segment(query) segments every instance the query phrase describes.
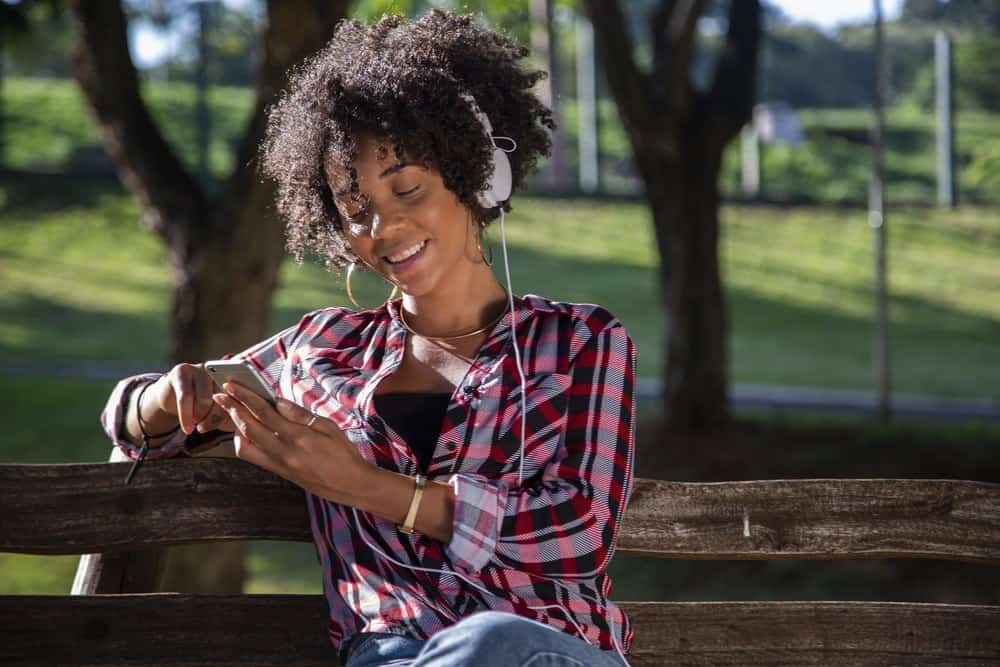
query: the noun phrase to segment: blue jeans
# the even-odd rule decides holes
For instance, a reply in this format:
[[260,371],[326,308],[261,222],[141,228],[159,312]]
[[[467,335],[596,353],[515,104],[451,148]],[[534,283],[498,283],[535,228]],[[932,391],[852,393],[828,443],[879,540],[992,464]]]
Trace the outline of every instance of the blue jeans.
[[476,613],[437,633],[427,640],[419,640],[400,635],[380,632],[360,633],[349,648],[346,667],[544,667],[622,667],[626,664],[614,649],[607,651],[601,650],[581,639],[539,622],[507,612],[485,611]]

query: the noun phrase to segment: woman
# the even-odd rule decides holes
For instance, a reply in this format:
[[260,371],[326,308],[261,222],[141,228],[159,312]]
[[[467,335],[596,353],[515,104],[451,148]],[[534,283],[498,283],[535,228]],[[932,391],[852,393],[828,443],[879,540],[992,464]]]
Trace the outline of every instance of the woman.
[[611,583],[605,573],[633,484],[635,350],[621,322],[601,306],[558,302],[534,295],[516,296],[495,279],[484,226],[505,213],[509,193],[550,149],[551,114],[529,90],[545,74],[519,66],[527,51],[464,16],[436,11],[413,23],[392,16],[370,26],[344,21],[325,50],[294,73],[289,91],[271,111],[263,154],[264,172],[278,184],[278,208],[287,221],[289,247],[300,262],[307,251],[321,255],[330,267],[365,264],[403,293],[372,309],[332,307],[306,314],[298,323],[234,357],[250,361],[281,398],[275,407],[234,382],[216,394],[202,365],[180,364],[165,375],[141,375],[119,382],[102,417],[110,437],[134,459],[145,441],[151,458],[198,453],[234,436],[237,456],[303,486],[323,571],[331,640],[349,667],[381,665],[621,665],[633,635],[628,619],[608,598]]

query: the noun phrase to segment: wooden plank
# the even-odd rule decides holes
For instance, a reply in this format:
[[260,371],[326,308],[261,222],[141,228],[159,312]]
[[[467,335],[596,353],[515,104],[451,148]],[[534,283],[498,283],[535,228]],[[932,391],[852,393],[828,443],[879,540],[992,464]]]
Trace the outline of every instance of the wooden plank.
[[311,541],[304,490],[277,476],[238,459],[206,457],[147,461],[128,487],[123,484],[131,463],[108,463],[41,465],[0,465],[0,551],[43,554],[72,554],[95,553],[197,542],[254,539]]
[[313,667],[339,665],[336,651],[326,636],[326,606],[322,596],[282,595],[218,596],[161,593],[133,595],[37,596],[0,596],[0,663],[6,667],[36,665],[76,665],[94,667],[101,665],[241,666],[294,665]]
[[816,480],[775,480],[715,483],[679,483],[654,480],[638,480],[619,537],[620,553],[687,559],[815,559],[918,557],[1000,564],[1000,484],[954,480],[865,479],[825,479]]
[[659,667],[663,665],[837,665],[1000,665],[1000,606],[980,606],[902,603],[816,602],[710,602],[706,603],[624,603],[624,608],[634,625],[635,638],[629,661],[632,667]]
[[[670,603],[622,603],[633,623],[634,643],[627,657],[633,667],[680,665],[1000,665],[1000,607],[907,603],[813,602],[760,602]],[[199,596],[180,594],[106,596],[0,596],[0,665],[214,665],[219,667],[254,665],[337,665],[336,654],[326,635],[326,609],[322,596],[295,595]]]
[[[619,535],[618,553],[688,559],[815,559],[919,557],[1000,564],[1000,484],[952,480],[778,480],[698,484],[639,479]],[[0,551],[50,554],[95,553],[147,546],[203,541],[244,539],[311,540],[302,489],[238,459],[197,458],[148,462],[131,487],[122,485],[128,464],[0,465]]]

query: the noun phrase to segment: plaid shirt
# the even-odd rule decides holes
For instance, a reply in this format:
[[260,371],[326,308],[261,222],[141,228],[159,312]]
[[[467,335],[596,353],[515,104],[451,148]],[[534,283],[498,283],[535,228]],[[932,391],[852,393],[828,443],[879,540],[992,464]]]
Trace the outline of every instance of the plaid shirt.
[[[307,502],[329,610],[328,635],[337,647],[360,631],[391,632],[423,640],[473,612],[490,609],[517,613],[577,636],[581,633],[566,618],[567,611],[590,643],[613,651],[612,632],[623,653],[631,645],[632,625],[621,609],[608,599],[612,584],[605,571],[615,549],[617,534],[633,487],[635,348],[623,325],[607,310],[597,305],[556,302],[531,294],[515,299],[517,337],[526,381],[527,419],[523,485],[517,485],[521,436],[521,385],[511,344],[509,311],[493,329],[451,399],[426,476],[451,483],[455,493],[453,537],[447,544],[418,532],[406,535],[392,522],[306,492]],[[411,476],[419,472],[416,456],[375,411],[372,397],[377,384],[401,365],[407,333],[399,319],[399,299],[365,312],[333,307],[306,314],[298,323],[234,357],[249,359],[279,394],[336,423],[370,463]],[[138,450],[120,436],[128,391],[147,374],[120,381],[101,418],[108,435],[132,458]],[[220,443],[220,431],[212,437],[178,436],[148,454],[152,458],[198,453]],[[420,567],[444,570],[446,574],[412,570],[392,563],[370,547],[366,540],[397,560]],[[460,574],[490,592],[489,596],[450,572]]]

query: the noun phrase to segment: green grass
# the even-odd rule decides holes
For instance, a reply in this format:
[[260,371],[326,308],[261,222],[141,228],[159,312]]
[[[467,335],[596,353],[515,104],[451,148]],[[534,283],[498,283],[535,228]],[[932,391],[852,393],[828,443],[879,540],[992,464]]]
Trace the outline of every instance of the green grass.
[[[78,86],[71,80],[14,77],[4,80],[4,137],[5,165],[14,169],[57,170],[86,159],[87,153],[101,146],[99,132],[90,115]],[[197,145],[194,126],[195,90],[191,84],[158,82],[143,85],[143,93],[155,121],[174,150],[178,152],[183,163],[192,170],[197,161]],[[233,166],[233,149],[242,134],[253,100],[253,93],[250,89],[216,86],[208,91],[211,140],[209,147],[209,171],[216,177],[224,176]]]
[[[734,382],[866,389],[871,387],[872,233],[861,211],[805,208],[727,207],[723,210],[721,257],[731,324],[731,371]],[[0,359],[101,360],[157,365],[162,357],[171,283],[161,245],[137,224],[138,210],[130,197],[110,192],[95,195],[90,206],[48,211],[13,207],[0,215]],[[888,216],[893,384],[898,392],[950,395],[1000,397],[1000,262],[1000,222],[992,209],[966,208],[953,212],[912,209],[893,210]],[[657,299],[656,264],[647,209],[641,205],[527,199],[517,203],[508,228],[514,289],[564,300],[602,303],[612,309],[628,327],[639,349],[639,375],[658,378],[663,361],[661,344],[664,321]],[[345,302],[342,276],[327,273],[317,264],[296,265],[289,260],[283,267],[270,330],[292,325],[305,310]],[[359,280],[365,302],[374,304],[388,292],[385,282]],[[491,234],[499,261],[499,229]],[[501,279],[501,260],[494,265]],[[0,195],[13,188],[0,185]]]

